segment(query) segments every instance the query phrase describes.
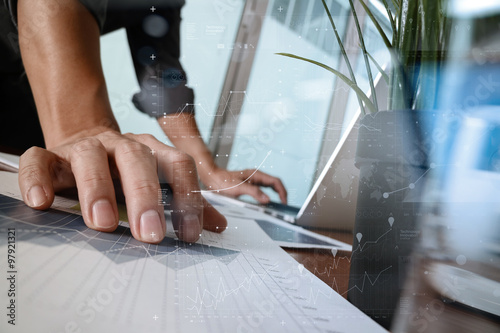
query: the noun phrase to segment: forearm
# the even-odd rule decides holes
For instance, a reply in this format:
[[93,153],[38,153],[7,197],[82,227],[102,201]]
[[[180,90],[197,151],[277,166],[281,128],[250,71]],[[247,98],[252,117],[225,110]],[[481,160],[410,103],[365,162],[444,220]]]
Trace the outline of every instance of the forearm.
[[[99,48],[99,28],[91,14],[76,0],[57,2],[61,7],[56,15],[43,15],[51,5],[52,0],[19,0],[18,8],[19,35],[22,58],[35,100],[46,143],[48,148],[68,141],[77,133],[96,134],[104,128],[119,128],[113,116],[107,94],[105,82],[101,66]],[[36,17],[37,25],[33,23]]]
[[245,194],[251,195],[261,203],[268,203],[270,199],[267,195],[260,190],[259,186],[265,186],[272,187],[279,195],[282,202],[286,204],[287,200],[287,193],[282,183],[279,179],[256,170],[251,169],[235,171],[229,171],[225,169],[217,167],[211,153],[203,141],[196,124],[194,115],[190,114],[171,114],[158,119],[161,127],[173,144],[179,149],[190,155],[195,161],[199,177],[208,190],[218,190],[216,191],[232,196],[237,196]]
[[163,130],[175,147],[191,156],[196,162],[198,173],[202,181],[206,180],[209,176],[217,167],[213,159],[211,152],[205,144],[197,127],[194,115],[193,114],[176,114],[168,115],[158,119],[158,121]]
[[[114,180],[119,178],[125,199],[131,233],[136,239],[151,243],[160,243],[166,232],[164,206],[157,201],[160,189],[159,176],[172,185],[173,201],[170,205],[174,229],[180,239],[191,243],[200,238],[202,226],[212,231],[223,231],[227,224],[226,220],[204,200],[200,193],[194,163],[186,154],[164,145],[149,135],[120,134],[110,107],[100,61],[98,25],[89,12],[76,0],[19,0],[18,17],[22,57],[32,89],[48,149],[32,147],[20,158],[19,185],[25,202],[35,209],[48,209],[53,202],[55,192],[76,186],[84,222],[91,228],[101,231],[114,231],[118,225],[118,213]],[[56,5],[58,13],[51,16],[46,9]]]

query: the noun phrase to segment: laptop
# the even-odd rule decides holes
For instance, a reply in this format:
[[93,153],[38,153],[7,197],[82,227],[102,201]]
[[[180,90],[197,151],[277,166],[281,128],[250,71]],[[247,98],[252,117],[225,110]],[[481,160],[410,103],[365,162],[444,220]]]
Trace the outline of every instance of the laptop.
[[[331,230],[353,231],[356,211],[359,177],[359,170],[355,165],[355,157],[357,145],[358,131],[360,124],[361,110],[358,108],[345,130],[328,161],[311,188],[304,202],[300,208],[274,203],[258,208],[265,212],[283,220],[304,227]],[[383,79],[380,72],[375,79],[375,87],[377,96],[388,96],[388,88]],[[383,99],[379,103],[379,109],[388,108]],[[366,94],[371,97],[371,90]],[[386,68],[387,64],[381,67]]]
[[239,199],[230,199],[242,202],[244,207],[261,211],[280,219],[299,226],[331,230],[339,230],[352,231],[354,227],[359,176],[359,170],[354,166],[360,114],[359,109],[345,130],[331,156],[314,183],[301,207],[296,207],[274,202],[265,205],[261,205]]

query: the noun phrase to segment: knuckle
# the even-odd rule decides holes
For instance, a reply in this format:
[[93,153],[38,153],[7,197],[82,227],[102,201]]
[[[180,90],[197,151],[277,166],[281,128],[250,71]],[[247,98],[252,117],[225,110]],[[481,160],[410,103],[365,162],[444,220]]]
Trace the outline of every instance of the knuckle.
[[29,165],[27,166],[19,169],[19,179],[21,179],[25,181],[37,181],[41,178],[40,169],[34,165]]
[[100,139],[105,140],[115,140],[120,138],[121,136],[122,135],[118,132],[110,129],[102,132],[97,135]]
[[23,169],[25,165],[29,165],[34,161],[40,161],[43,156],[43,154],[47,152],[45,149],[39,147],[33,146],[27,150],[20,156],[19,163],[20,169]]
[[123,155],[145,155],[149,154],[149,150],[150,151],[148,147],[136,141],[128,140],[123,140],[117,145],[116,149],[117,153]]
[[132,140],[135,140],[137,136],[138,135],[130,132],[126,132],[128,133],[121,134],[125,137]]
[[176,151],[172,154],[171,158],[172,164],[182,165],[187,166],[195,166],[195,162],[193,158],[189,155],[188,154],[181,151]]
[[94,152],[97,150],[104,150],[104,146],[102,144],[98,139],[94,138],[84,138],[77,141],[73,144],[71,148],[72,154],[74,156],[78,156],[82,154],[83,153],[90,152]]
[[34,147],[31,147],[22,154],[20,158],[22,159],[27,157],[34,156],[38,156],[43,154],[46,150],[42,148],[36,146],[32,146]]
[[156,141],[156,139],[153,135],[149,134],[137,134],[133,136],[137,139],[135,140],[137,140],[141,142]]
[[160,187],[158,182],[150,181],[141,181],[139,182],[135,182],[131,185],[130,189],[134,194],[135,195],[146,196],[150,196],[152,195],[157,196],[158,195],[158,191]]
[[106,175],[97,173],[96,174],[92,174],[83,176],[80,180],[81,185],[82,185],[86,187],[96,187],[94,188],[101,187],[106,183],[110,183],[110,181]]

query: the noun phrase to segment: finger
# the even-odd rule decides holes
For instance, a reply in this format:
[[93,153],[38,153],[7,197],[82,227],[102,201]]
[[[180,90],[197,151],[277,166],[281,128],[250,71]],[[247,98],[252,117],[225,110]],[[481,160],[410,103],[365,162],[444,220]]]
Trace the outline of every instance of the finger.
[[262,204],[266,204],[270,202],[270,200],[269,196],[262,191],[258,186],[252,184],[244,183],[236,187],[237,191],[236,192],[236,196],[242,195],[246,194],[251,196],[258,201],[258,202]]
[[160,172],[172,188],[173,196],[173,203],[172,222],[177,235],[182,240],[188,242],[194,242],[199,239],[203,225],[203,201],[198,184],[196,168],[195,164],[191,157],[184,153],[174,150],[166,150],[159,152],[158,160]]
[[139,141],[150,147],[158,162],[158,172],[162,180],[170,184],[173,193],[172,214],[172,222],[176,233],[179,239],[188,242],[194,242],[198,240],[201,235],[203,224],[203,199],[200,192],[196,168],[194,161],[190,156],[171,147],[166,146],[158,141],[153,137],[148,135],[133,136]]
[[227,227],[227,221],[225,217],[220,213],[209,203],[203,198],[204,209],[203,210],[203,220],[204,224],[203,225],[204,229],[215,232],[220,232],[224,231]]
[[128,135],[128,138],[120,138],[116,143],[112,152],[120,177],[126,204],[131,231],[135,238],[144,242],[153,243],[158,243],[164,238],[166,231],[164,212],[163,207],[159,202],[158,196],[160,192],[160,187],[157,172],[157,167],[156,158],[151,153],[151,149],[142,143],[132,140],[133,136]]
[[30,207],[38,209],[46,209],[50,207],[54,199],[54,191],[50,169],[51,164],[57,159],[56,155],[44,149],[37,147],[32,147],[25,152],[20,158],[19,165],[19,169],[18,182],[24,202]]
[[250,182],[256,185],[270,187],[276,192],[277,192],[279,196],[282,203],[287,204],[287,192],[283,184],[280,179],[259,171],[245,170],[244,173],[250,173],[256,172],[250,177]]
[[78,141],[71,146],[70,158],[71,166],[75,179],[78,191],[78,195],[84,220],[88,227],[101,231],[114,231],[118,225],[118,214],[113,183],[110,175],[107,151],[101,142],[95,138],[87,138]]

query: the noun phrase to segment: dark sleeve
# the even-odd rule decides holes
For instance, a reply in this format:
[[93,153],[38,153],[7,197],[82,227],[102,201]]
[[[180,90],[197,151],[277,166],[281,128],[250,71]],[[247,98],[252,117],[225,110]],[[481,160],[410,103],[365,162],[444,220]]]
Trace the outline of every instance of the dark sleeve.
[[93,15],[97,22],[101,32],[103,28],[106,16],[106,12],[108,1],[109,0],[79,0],[79,2],[83,4],[90,12]]
[[8,10],[10,14],[11,19],[15,26],[17,27],[17,0],[3,0],[4,5]]
[[[107,5],[108,0],[77,0],[85,6],[94,17],[99,25],[101,32],[103,27],[106,15],[106,11]],[[5,6],[8,8],[11,15],[11,19],[17,28],[17,4],[18,0],[3,0]],[[58,3],[54,0],[51,10],[57,10]]]
[[[166,7],[162,9],[159,5],[154,14],[149,13],[139,25],[127,27],[127,35],[137,77],[141,91],[133,96],[133,104],[141,111],[153,117],[158,118],[166,114],[183,113],[194,113],[194,91],[188,87],[186,74],[179,60],[180,56],[180,36],[181,8]],[[149,21],[151,29],[147,29]]]

